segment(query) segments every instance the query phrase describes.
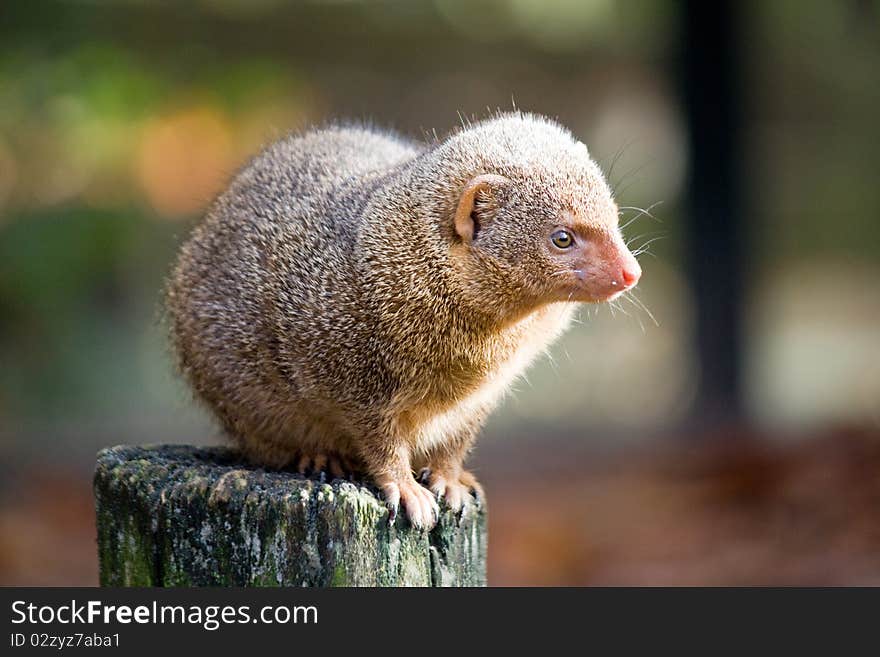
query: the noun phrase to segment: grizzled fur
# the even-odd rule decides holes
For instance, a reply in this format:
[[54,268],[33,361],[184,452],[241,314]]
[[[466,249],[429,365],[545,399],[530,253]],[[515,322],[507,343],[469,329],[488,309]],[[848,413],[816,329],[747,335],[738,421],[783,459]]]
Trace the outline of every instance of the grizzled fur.
[[[182,371],[231,436],[256,463],[279,468],[305,459],[323,465],[328,458],[362,470],[381,487],[393,509],[402,501],[414,525],[433,525],[434,497],[412,477],[424,467],[426,485],[458,507],[478,484],[461,466],[477,432],[512,380],[566,327],[573,308],[552,277],[554,265],[534,245],[539,228],[564,211],[592,220],[595,230],[616,230],[616,208],[601,174],[584,147],[559,125],[537,116],[513,112],[468,126],[433,144],[423,145],[359,127],[331,127],[289,137],[266,148],[234,179],[184,245],[166,293],[172,335]],[[484,173],[499,174],[513,183],[494,194],[479,193],[474,203],[474,242],[466,245],[456,233],[453,220],[465,184]]]

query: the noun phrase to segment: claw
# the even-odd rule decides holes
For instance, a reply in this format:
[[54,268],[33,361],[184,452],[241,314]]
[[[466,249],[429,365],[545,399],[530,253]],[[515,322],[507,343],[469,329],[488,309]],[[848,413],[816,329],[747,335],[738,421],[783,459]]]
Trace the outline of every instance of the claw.
[[397,484],[392,482],[390,482],[383,486],[382,490],[389,513],[388,524],[392,525],[397,517],[400,503],[400,490]]
[[472,487],[470,490],[471,494],[473,497],[478,508],[482,508],[482,501],[483,503],[482,497],[478,488]]
[[388,504],[389,515],[388,524],[393,525],[396,519],[399,509],[399,505],[393,504]]

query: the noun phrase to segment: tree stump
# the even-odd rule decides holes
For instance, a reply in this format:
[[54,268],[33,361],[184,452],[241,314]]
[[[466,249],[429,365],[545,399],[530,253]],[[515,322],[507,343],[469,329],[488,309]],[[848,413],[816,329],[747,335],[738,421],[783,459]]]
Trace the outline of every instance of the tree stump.
[[245,463],[233,449],[167,445],[143,447],[119,446],[100,451],[94,480],[101,586],[485,586],[487,536],[485,511],[471,500],[459,515],[441,505],[441,520],[430,533],[412,528],[402,514],[390,525],[388,511],[374,488],[346,481],[323,482],[287,472],[265,471]]

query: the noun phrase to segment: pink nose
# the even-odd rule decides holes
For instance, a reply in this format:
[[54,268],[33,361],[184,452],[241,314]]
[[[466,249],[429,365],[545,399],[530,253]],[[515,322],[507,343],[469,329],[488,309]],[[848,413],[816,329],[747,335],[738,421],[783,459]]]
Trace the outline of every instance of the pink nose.
[[639,281],[642,272],[639,265],[633,258],[633,261],[624,265],[621,271],[621,277],[623,282],[626,287],[632,287]]

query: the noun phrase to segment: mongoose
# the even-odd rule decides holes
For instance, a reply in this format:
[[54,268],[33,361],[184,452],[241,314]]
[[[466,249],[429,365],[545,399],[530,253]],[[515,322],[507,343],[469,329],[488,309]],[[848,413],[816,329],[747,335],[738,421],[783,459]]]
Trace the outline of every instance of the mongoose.
[[456,511],[480,486],[462,464],[485,418],[515,377],[565,329],[576,303],[610,300],[636,284],[642,271],[620,236],[617,206],[598,166],[568,130],[541,116],[514,112],[462,127],[436,143],[419,144],[365,127],[333,126],[282,139],[255,157],[216,200],[182,249],[166,290],[172,338],[183,374],[247,456],[263,467],[329,471],[334,477],[351,468],[369,477],[383,493],[393,519],[401,503],[414,527],[429,528],[437,521],[439,496]]

